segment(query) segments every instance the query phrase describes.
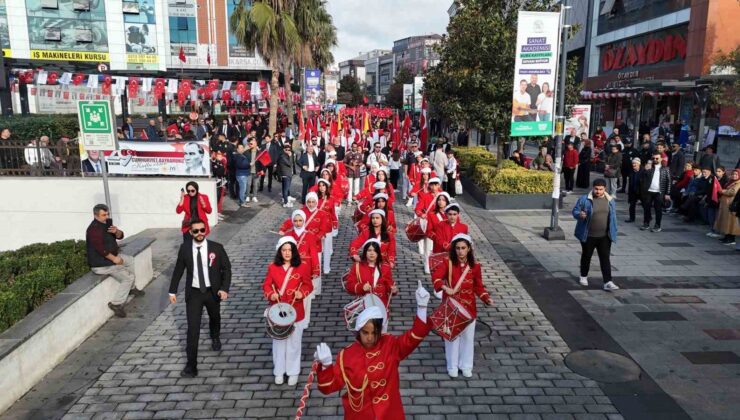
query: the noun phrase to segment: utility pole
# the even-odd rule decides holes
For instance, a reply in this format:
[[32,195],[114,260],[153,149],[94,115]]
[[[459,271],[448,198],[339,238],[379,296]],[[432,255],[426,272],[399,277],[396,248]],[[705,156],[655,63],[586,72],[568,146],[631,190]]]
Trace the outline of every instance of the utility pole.
[[564,233],[558,224],[558,218],[560,195],[560,181],[562,162],[562,143],[564,131],[565,111],[565,83],[567,76],[567,40],[568,36],[567,31],[570,26],[565,24],[566,11],[571,8],[568,4],[568,0],[563,0],[561,9],[560,24],[561,51],[560,64],[558,71],[559,80],[557,110],[555,126],[555,161],[554,170],[551,215],[550,226],[544,229],[543,237],[548,240],[561,240],[565,239]]

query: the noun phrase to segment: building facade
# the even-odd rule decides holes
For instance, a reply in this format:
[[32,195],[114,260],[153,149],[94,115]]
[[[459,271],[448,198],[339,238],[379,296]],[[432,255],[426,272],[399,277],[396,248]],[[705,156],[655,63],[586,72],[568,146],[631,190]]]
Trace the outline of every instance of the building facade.
[[[133,0],[115,1],[93,0],[0,0],[0,41],[8,68],[40,68],[71,72],[93,72],[101,63],[113,74],[129,74],[133,71],[174,76],[186,68],[189,75],[196,77],[200,75],[227,78],[229,74],[240,73],[243,78],[255,80],[268,69],[260,57],[240,46],[229,32],[228,20],[240,0]],[[179,59],[183,54],[185,63]]]
[[402,68],[406,68],[410,70],[413,75],[422,75],[427,69],[436,65],[439,61],[438,53],[434,50],[434,46],[440,43],[442,39],[441,35],[435,34],[430,35],[414,36],[394,41],[392,52],[394,56],[395,75]]
[[632,129],[635,137],[665,122],[676,127],[689,125],[693,133],[703,140],[706,131],[727,124],[727,114],[731,113],[733,118],[737,110],[725,110],[707,101],[707,86],[712,83],[712,62],[720,51],[730,52],[740,44],[740,31],[734,28],[740,17],[740,6],[737,2],[722,0],[633,0],[629,1],[599,0],[590,11],[590,20],[585,49],[587,54],[584,64],[584,98],[594,104],[593,122],[605,126],[608,132],[615,126]]

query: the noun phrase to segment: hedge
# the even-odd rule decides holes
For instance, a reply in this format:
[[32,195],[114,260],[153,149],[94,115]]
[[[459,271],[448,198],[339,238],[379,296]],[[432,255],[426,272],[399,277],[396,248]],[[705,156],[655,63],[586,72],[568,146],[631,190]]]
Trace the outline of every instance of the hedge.
[[472,177],[474,182],[488,193],[507,194],[524,194],[547,193],[552,191],[553,172],[531,170],[518,166],[513,162],[508,160],[503,162],[501,170],[492,165],[477,165],[473,172]]
[[483,165],[496,166],[496,156],[490,152],[484,147],[459,147],[454,149],[455,153],[461,169],[467,171],[471,172],[479,165]]
[[0,120],[0,129],[8,127],[11,131],[11,140],[28,141],[34,138],[38,138],[44,135],[49,136],[53,142],[64,134],[75,138],[79,129],[78,119],[76,114],[59,114],[55,115],[15,115],[11,117],[6,117]]
[[86,260],[86,246],[84,241],[67,240],[48,244],[32,244],[14,251],[0,253],[0,332],[4,331],[65,288],[69,284],[90,270]]

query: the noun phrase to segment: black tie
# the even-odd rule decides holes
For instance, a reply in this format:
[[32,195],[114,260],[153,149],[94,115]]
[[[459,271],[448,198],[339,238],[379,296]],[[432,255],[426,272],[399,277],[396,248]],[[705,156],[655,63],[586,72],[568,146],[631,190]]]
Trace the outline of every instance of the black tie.
[[207,289],[206,288],[204,277],[204,270],[201,257],[201,246],[197,247],[197,266],[199,281],[199,288],[202,293],[205,293]]

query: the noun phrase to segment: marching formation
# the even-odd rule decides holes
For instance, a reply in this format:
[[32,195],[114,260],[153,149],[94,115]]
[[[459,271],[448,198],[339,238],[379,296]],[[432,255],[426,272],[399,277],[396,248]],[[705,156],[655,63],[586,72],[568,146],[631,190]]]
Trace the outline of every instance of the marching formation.
[[[274,259],[267,267],[262,287],[266,333],[271,337],[274,383],[295,386],[298,382],[303,349],[303,331],[310,327],[312,303],[322,291],[322,277],[330,273],[332,263],[346,269],[341,278],[342,289],[347,293],[347,304],[342,308],[347,329],[355,333],[356,341],[334,354],[325,342],[316,347],[310,381],[316,373],[319,390],[325,394],[343,390],[342,399],[346,418],[404,418],[399,386],[399,362],[407,357],[432,330],[444,339],[447,371],[450,377],[472,377],[477,296],[486,306],[493,303],[483,284],[480,264],[475,259],[473,242],[460,216],[461,208],[441,187],[442,180],[414,143],[404,178],[408,200],[405,205],[413,208],[414,218],[404,229],[405,238],[399,238],[394,209],[396,194],[384,154],[367,160],[368,173],[362,186],[349,178],[345,162],[327,158],[321,167],[318,182],[307,189],[303,207],[294,211],[279,227]],[[227,298],[231,275],[228,260],[219,244],[205,239],[206,225],[196,220],[190,224],[191,240],[185,241],[181,247],[170,290],[173,304],[180,276],[187,267],[186,309],[188,313],[187,364],[181,375],[188,377],[197,376],[197,347],[202,307],[208,310],[213,350],[220,350],[219,327],[219,303]],[[418,244],[426,279],[415,284],[417,311],[412,328],[400,336],[388,334],[388,322],[394,312],[393,299],[405,285],[397,284],[393,274],[397,264],[397,240],[407,240]],[[335,249],[333,238],[338,235],[341,211],[352,211],[351,218],[356,235],[346,250]],[[427,312],[430,298],[429,286],[440,302],[434,310]]]

